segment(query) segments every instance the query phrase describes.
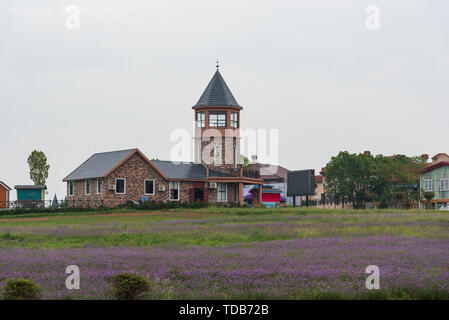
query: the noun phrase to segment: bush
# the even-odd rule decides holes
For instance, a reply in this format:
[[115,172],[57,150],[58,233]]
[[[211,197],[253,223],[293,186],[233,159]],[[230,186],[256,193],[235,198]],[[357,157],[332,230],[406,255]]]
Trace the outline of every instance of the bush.
[[3,295],[5,300],[36,300],[41,298],[42,293],[42,289],[31,280],[25,279],[19,278],[21,279],[16,279],[8,280],[3,290]]
[[423,195],[426,200],[430,202],[433,198],[434,200],[435,194],[435,193],[430,191],[425,191]]
[[149,281],[143,277],[139,275],[135,274],[122,273],[112,277],[112,284],[113,288],[112,292],[115,297],[120,300],[133,300],[141,298],[150,291],[151,285]]
[[209,203],[201,201],[189,202],[172,201],[166,202],[158,202],[154,201],[147,201],[143,203],[139,203],[138,205],[129,203],[127,207],[131,209],[146,210],[167,210],[180,208],[187,209],[197,209],[211,207],[232,207],[230,208],[240,207],[239,203]]

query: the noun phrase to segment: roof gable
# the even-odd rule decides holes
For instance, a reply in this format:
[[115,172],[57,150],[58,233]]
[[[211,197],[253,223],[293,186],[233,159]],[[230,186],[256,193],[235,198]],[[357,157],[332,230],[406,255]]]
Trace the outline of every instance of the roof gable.
[[[150,161],[139,149],[124,150],[100,153],[94,154],[65,178],[62,181],[82,180],[96,178],[105,178],[136,154],[140,155],[143,159],[161,175],[163,179],[184,180],[203,180],[207,179],[206,167],[200,164],[189,162],[157,161]],[[209,177],[229,177],[231,176],[214,170],[209,170]]]
[[441,157],[441,156],[448,157],[449,159],[449,155],[448,155],[445,153],[439,153],[437,154],[431,158],[433,159],[437,159]]
[[1,181],[0,182],[1,187],[2,186],[9,191],[12,190],[8,185],[5,185],[7,184]]
[[129,149],[127,150],[114,151],[110,152],[96,153],[89,158],[71,173],[63,179],[63,181],[78,180],[93,178],[98,178],[103,177],[109,173],[120,164],[125,160],[135,153],[139,149]]
[[262,179],[276,179],[280,178],[286,181],[289,170],[279,165],[264,164],[260,163],[256,163],[252,165],[257,171],[257,169],[260,171],[260,175]]
[[217,70],[203,93],[197,103],[194,107],[209,106],[228,106],[241,107],[237,102],[229,88],[218,70]]
[[423,171],[423,173],[426,173],[432,171],[441,167],[449,166],[449,162],[441,161],[443,162],[440,162],[429,164],[428,165]]

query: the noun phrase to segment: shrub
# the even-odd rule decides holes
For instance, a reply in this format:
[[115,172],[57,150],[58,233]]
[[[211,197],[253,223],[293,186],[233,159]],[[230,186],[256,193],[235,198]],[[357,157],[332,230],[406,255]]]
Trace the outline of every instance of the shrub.
[[[194,209],[205,208],[210,206],[212,204],[200,201],[190,202],[171,201],[167,202],[158,202],[154,201],[147,201],[143,203],[139,203],[138,205],[133,204],[129,204],[128,207],[133,209],[146,210],[165,210],[181,208],[188,209]],[[226,206],[226,204],[219,204],[222,206]]]
[[430,191],[425,191],[423,195],[426,200],[430,202],[433,198],[434,200],[435,194],[435,193]]
[[148,294],[151,288],[150,282],[142,276],[135,274],[122,273],[112,277],[112,285],[113,287],[112,292],[115,297],[120,300],[133,300],[141,298],[146,294]]
[[31,280],[25,279],[19,278],[21,279],[16,279],[8,280],[3,290],[3,295],[5,300],[36,300],[41,298],[42,293],[42,289]]

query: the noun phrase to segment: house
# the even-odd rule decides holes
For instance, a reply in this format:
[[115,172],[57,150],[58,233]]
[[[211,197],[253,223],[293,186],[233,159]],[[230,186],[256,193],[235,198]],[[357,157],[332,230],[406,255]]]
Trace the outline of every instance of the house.
[[2,209],[9,208],[10,194],[11,188],[7,185],[4,182],[0,181],[0,209]]
[[324,175],[321,173],[323,172],[325,168],[323,168],[319,175],[315,175],[315,195],[313,196],[313,200],[317,201],[317,205],[321,205],[325,206],[325,188]]
[[19,206],[28,207],[38,207],[43,206],[45,199],[45,190],[48,188],[44,185],[17,185],[13,188],[17,190],[17,199]]
[[427,164],[426,168],[423,171],[420,178],[420,187],[425,191],[433,192],[436,196],[431,201],[423,200],[420,201],[421,206],[428,208],[439,209],[444,206],[449,204],[449,156],[445,153],[439,153],[432,158],[432,162]]
[[[282,166],[278,165],[256,163],[252,165],[252,168],[259,170],[261,179],[263,179],[265,184],[281,190],[281,202],[284,201],[289,205],[293,205],[293,197],[287,197],[287,179],[289,170]],[[320,175],[316,175],[315,178],[316,191],[314,196],[309,196],[309,200],[317,200],[319,204],[324,203],[324,177],[321,172]],[[249,190],[253,188],[251,185],[246,191],[247,195],[246,197],[248,202],[252,201],[252,197]],[[296,203],[300,203],[305,202],[306,198],[305,196],[303,197],[298,196]]]
[[[282,166],[278,165],[267,164],[257,163],[252,164],[252,169],[259,171],[260,177],[266,185],[270,185],[276,188],[281,190],[281,200],[285,202],[286,198],[287,190],[287,175],[289,170]],[[250,190],[254,186],[247,186],[246,194],[250,195]],[[247,197],[252,199],[251,196]]]
[[196,151],[194,162],[151,161],[138,149],[131,149],[94,154],[71,173],[62,180],[67,183],[67,199],[70,206],[116,206],[129,201],[169,201],[192,202],[196,201],[211,202],[236,202],[243,204],[243,193],[245,184],[258,185],[263,183],[257,170],[244,169],[240,162],[240,112],[243,108],[237,102],[217,68],[217,70],[197,103],[193,106],[195,123],[194,146]]

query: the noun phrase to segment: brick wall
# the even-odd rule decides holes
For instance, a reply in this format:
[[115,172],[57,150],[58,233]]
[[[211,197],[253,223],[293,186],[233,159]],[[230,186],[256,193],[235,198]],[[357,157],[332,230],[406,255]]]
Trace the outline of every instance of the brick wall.
[[[228,183],[227,186],[227,202],[238,202],[238,192],[236,196],[236,191],[238,191],[238,183]],[[209,202],[218,202],[218,197],[217,192],[218,194],[218,188],[216,189],[209,189]]]
[[[67,196],[68,200],[75,200],[81,202],[92,202],[91,205],[97,202],[103,202],[105,206],[116,206],[125,203],[130,200],[138,202],[144,194],[150,201],[168,201],[169,193],[169,187],[168,182],[163,179],[139,154],[135,154],[107,177],[103,181],[103,190],[102,194],[97,194],[97,179],[92,179],[90,196],[85,194],[85,180],[75,181],[74,188],[74,196]],[[126,179],[126,194],[116,194],[115,191],[109,191],[109,184],[115,185],[116,178],[122,178]],[[144,193],[144,180],[154,180],[154,195],[146,195]],[[158,189],[161,185],[165,186],[165,192],[159,192]],[[188,187],[181,184],[181,193]],[[181,197],[181,202],[186,200]]]
[[[69,205],[86,207],[87,206],[97,207],[101,205],[113,207],[127,202],[125,201],[140,201],[142,196],[146,196],[148,201],[165,202],[173,200],[169,200],[169,182],[163,179],[156,170],[145,161],[139,154],[135,154],[107,177],[103,181],[103,190],[102,194],[97,194],[97,179],[91,179],[91,195],[85,195],[85,180],[74,181],[74,195],[70,197],[67,183],[67,198],[69,201]],[[199,187],[197,182],[180,181],[179,197],[179,201],[184,202],[190,202],[192,198],[193,187]],[[126,179],[126,194],[116,194],[115,191],[109,191],[109,184],[114,185],[117,178],[122,178]],[[205,201],[217,202],[217,190],[204,187],[204,194]],[[154,195],[144,195],[144,180],[154,180]],[[237,184],[228,183],[228,202],[236,202],[235,189]],[[165,192],[158,192],[159,186],[165,186]]]

